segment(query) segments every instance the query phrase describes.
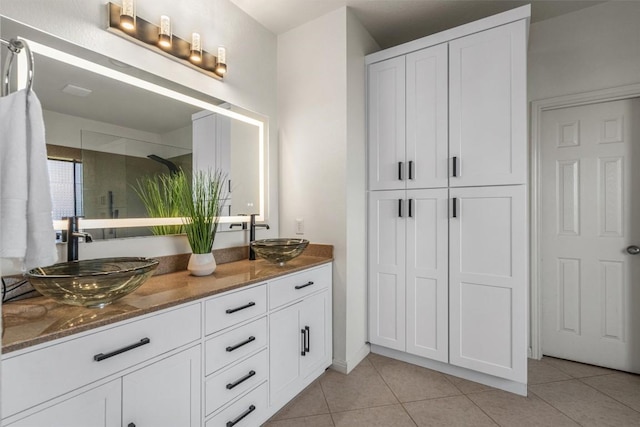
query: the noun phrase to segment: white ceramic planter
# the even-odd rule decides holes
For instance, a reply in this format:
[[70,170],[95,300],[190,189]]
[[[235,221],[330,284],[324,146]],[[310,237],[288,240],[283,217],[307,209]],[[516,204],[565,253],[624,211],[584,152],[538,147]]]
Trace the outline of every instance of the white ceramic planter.
[[217,266],[215,259],[212,253],[207,253],[203,254],[191,254],[189,262],[187,268],[191,275],[198,276],[204,276],[212,274],[215,270]]

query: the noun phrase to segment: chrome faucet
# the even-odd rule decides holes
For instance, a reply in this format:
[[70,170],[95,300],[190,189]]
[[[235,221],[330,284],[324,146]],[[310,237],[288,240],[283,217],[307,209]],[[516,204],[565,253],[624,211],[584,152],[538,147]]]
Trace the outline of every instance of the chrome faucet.
[[249,239],[249,260],[255,260],[256,258],[255,252],[251,246],[251,242],[255,241],[255,229],[258,227],[263,227],[267,229],[271,229],[268,224],[256,224],[255,219],[258,214],[250,214],[249,232],[250,230]]
[[78,219],[82,217],[74,216],[64,218],[62,219],[67,219],[66,241],[67,243],[67,261],[78,261],[78,248],[79,238],[84,238],[84,243],[89,243],[93,242],[92,237],[89,233],[79,231],[78,224]]

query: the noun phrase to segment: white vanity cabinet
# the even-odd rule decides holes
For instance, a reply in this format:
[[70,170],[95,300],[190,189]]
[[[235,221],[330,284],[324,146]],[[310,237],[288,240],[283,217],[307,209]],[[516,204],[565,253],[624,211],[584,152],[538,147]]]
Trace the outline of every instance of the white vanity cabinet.
[[[75,425],[109,425],[118,414],[118,426],[122,417],[152,419],[166,412],[165,421],[179,415],[180,425],[191,426],[199,425],[200,400],[200,361],[201,311],[200,304],[191,304],[84,334],[28,351],[9,355],[3,359],[2,402],[3,425],[32,426],[55,426],[58,421],[55,414],[64,412],[60,426]],[[176,397],[183,392],[195,397],[192,404]],[[164,400],[168,395],[174,396],[169,407]],[[191,344],[191,349],[178,350]],[[142,390],[155,390],[145,395]],[[109,379],[109,385],[100,385]],[[40,419],[47,422],[40,425]],[[187,419],[182,414],[189,414]]]
[[329,264],[321,267],[273,281],[269,284],[272,305],[278,307],[271,313],[269,329],[270,333],[270,405],[275,408],[280,408],[323,372],[331,363],[332,357],[331,324],[331,269]]
[[526,39],[529,11],[527,6],[368,56],[368,240],[369,338],[373,351],[510,390],[526,393],[527,247],[527,236]]

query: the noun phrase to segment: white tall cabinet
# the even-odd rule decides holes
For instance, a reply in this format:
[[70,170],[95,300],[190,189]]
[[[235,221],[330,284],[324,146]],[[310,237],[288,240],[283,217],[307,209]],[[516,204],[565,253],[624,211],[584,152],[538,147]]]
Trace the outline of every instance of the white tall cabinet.
[[530,7],[524,7],[368,56],[368,226],[369,336],[373,351],[513,391],[526,394],[528,260],[526,121],[526,36]]

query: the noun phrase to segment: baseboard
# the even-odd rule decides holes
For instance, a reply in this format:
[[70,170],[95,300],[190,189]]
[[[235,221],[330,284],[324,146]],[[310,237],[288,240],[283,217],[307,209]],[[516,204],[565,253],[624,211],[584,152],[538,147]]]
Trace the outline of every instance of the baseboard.
[[341,360],[333,359],[330,369],[332,369],[336,371],[345,374],[349,373],[348,372],[348,366],[346,361]]
[[527,384],[520,383],[471,370],[455,366],[450,364],[432,360],[372,344],[371,349],[372,353],[388,357],[408,363],[420,366],[454,376],[486,385],[523,396],[527,396]]
[[345,374],[349,374],[370,352],[370,346],[368,343],[364,343],[362,347],[350,358],[346,361],[343,360],[333,359],[332,364],[330,368],[338,372]]

